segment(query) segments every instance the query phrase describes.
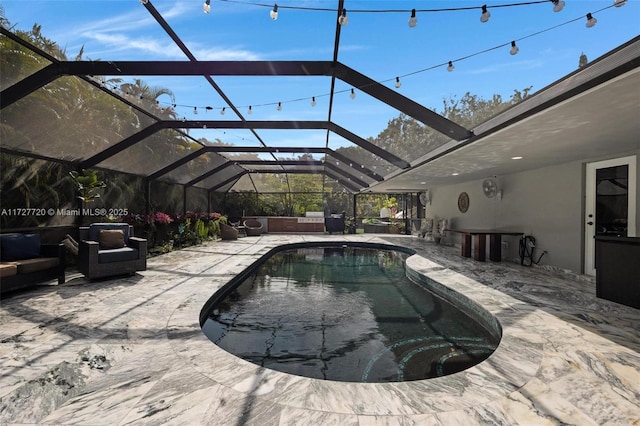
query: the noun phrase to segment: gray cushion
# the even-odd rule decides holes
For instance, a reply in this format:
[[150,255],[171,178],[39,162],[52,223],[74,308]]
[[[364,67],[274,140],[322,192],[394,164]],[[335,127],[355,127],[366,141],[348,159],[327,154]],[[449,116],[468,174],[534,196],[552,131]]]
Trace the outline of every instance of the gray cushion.
[[107,250],[98,250],[98,263],[107,263],[127,261],[136,260],[139,258],[139,253],[137,249],[132,248],[128,247],[123,248]]

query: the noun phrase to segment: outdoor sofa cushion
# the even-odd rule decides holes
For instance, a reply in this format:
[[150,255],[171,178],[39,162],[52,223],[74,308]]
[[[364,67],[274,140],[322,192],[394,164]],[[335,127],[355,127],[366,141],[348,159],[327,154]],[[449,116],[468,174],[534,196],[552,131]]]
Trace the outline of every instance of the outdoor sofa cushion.
[[0,277],[5,277],[12,276],[17,274],[17,266],[15,263],[11,262],[3,262],[1,263],[0,264]]
[[89,226],[88,238],[87,239],[91,241],[99,241],[99,234],[101,230],[122,230],[124,234],[124,241],[128,241],[131,236],[129,233],[130,225],[125,223],[94,223]]
[[121,247],[123,248],[114,249],[98,250],[98,263],[110,263],[137,260],[139,256],[139,252],[137,249],[129,247]]
[[13,261],[25,259],[36,258],[40,256],[40,234],[5,234],[0,236],[1,258],[2,261]]

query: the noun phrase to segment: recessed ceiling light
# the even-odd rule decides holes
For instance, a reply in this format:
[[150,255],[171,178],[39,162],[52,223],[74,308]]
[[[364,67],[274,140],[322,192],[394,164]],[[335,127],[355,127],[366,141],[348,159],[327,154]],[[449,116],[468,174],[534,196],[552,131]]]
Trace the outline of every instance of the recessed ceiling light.
[[454,172],[453,174],[452,172],[452,176],[457,176],[460,174],[458,172]]
[[519,160],[524,158],[521,156],[515,156],[511,158],[514,160]]
[[426,185],[424,184],[428,183],[423,181],[419,183],[423,184],[421,185]]

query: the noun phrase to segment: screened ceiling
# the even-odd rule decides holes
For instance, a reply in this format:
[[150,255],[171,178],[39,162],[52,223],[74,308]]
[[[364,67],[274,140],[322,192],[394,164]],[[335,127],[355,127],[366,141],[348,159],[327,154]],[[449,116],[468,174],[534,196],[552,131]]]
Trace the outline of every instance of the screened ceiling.
[[[184,13],[179,21],[170,2],[132,1],[118,3],[129,15],[120,25],[134,26],[138,19],[144,30],[143,40],[155,40],[181,58],[169,60],[160,52],[154,57],[141,59],[134,49],[114,49],[104,59],[83,52],[84,44],[77,54],[58,49],[47,49],[21,37],[19,31],[2,27],[3,59],[1,96],[3,152],[72,164],[75,168],[112,170],[156,180],[218,192],[237,191],[273,192],[291,190],[290,175],[309,175],[309,185],[344,189],[352,193],[365,191],[411,168],[412,163],[447,144],[469,141],[475,136],[471,126],[462,126],[424,105],[447,95],[446,90],[437,91],[432,98],[412,99],[412,90],[402,89],[401,73],[405,81],[415,75],[438,70],[416,82],[419,86],[427,81],[434,92],[448,75],[446,68],[455,64],[429,55],[424,44],[408,42],[408,34],[415,29],[405,24],[411,8],[389,10],[379,2],[318,2],[281,4],[279,8],[261,3],[217,1],[201,3],[188,2],[193,21],[205,40],[259,38],[278,47],[271,55],[225,60],[202,52],[202,41],[186,30],[184,40],[176,28],[184,28]],[[400,141],[389,143],[383,133],[388,122],[399,116],[412,118],[430,131],[429,143],[406,146]],[[375,40],[385,38],[399,48],[392,64],[387,57],[369,63],[350,53],[361,49],[349,33],[356,18],[365,26],[355,31],[369,31],[374,48],[366,54],[376,56]],[[550,15],[549,8],[557,4],[546,0],[513,4],[495,4],[493,10],[519,10],[513,17]],[[216,24],[222,19],[236,19],[245,12],[250,19],[233,33],[216,33]],[[404,15],[402,32],[380,27],[379,15]],[[449,43],[457,65],[466,50],[454,36],[443,36],[432,43]],[[420,12],[473,13],[475,25],[482,5],[449,8],[443,4],[441,9]],[[305,48],[304,43],[295,40],[295,31],[308,31],[323,49]],[[514,36],[496,28],[482,44],[494,51],[499,39]],[[342,26],[340,21],[348,12],[353,24]],[[313,13],[315,25],[305,25],[305,19]],[[420,62],[406,52],[422,52]],[[265,14],[265,19],[256,20],[255,10]],[[464,93],[474,87],[461,87],[454,93]],[[529,81],[515,81],[519,88],[527,86]],[[89,34],[90,28],[79,29],[79,34]],[[94,2],[93,12],[96,18],[100,13]],[[279,20],[273,19],[274,10],[279,11]],[[285,13],[297,19],[283,20]]]

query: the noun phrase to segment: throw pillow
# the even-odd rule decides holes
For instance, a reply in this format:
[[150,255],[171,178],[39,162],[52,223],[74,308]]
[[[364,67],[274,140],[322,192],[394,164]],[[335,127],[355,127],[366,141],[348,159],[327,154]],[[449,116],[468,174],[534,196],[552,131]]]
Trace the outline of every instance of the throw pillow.
[[22,260],[40,257],[40,234],[7,234],[0,237],[0,242],[3,261],[9,261]]
[[114,229],[110,230],[99,230],[99,243],[100,249],[116,249],[125,247],[124,234],[124,230],[117,230]]
[[75,246],[72,241],[71,241],[67,238],[65,238],[62,242],[62,243],[68,251],[74,255],[78,256],[78,247]]

